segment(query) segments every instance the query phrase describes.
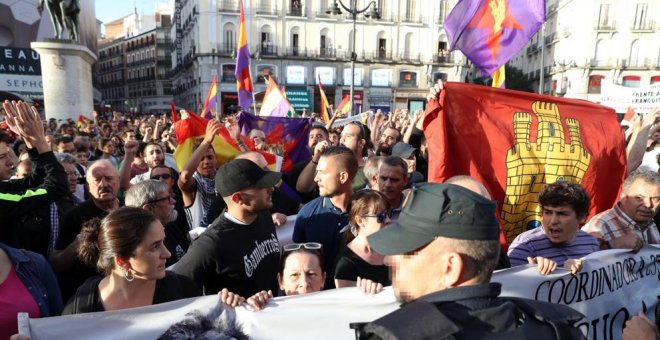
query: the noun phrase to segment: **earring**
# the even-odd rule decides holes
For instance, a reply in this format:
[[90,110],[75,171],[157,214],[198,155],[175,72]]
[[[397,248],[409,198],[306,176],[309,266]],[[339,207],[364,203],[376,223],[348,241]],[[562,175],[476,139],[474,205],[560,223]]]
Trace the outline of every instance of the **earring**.
[[356,237],[358,233],[357,232],[357,228],[355,224],[351,224],[351,226],[350,230],[353,235],[354,236]]
[[122,271],[126,280],[129,282],[132,282],[134,279],[135,278],[132,270],[130,269],[128,269],[122,268]]

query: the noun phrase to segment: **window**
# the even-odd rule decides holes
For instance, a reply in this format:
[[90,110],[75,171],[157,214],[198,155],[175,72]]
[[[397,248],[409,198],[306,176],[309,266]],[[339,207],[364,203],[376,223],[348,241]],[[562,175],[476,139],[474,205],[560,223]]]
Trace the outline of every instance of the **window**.
[[624,76],[623,79],[622,85],[626,87],[629,87],[636,88],[640,87],[640,76],[628,75],[630,76]]
[[631,47],[629,56],[628,65],[632,67],[642,66],[642,61],[639,57],[639,53],[640,45],[638,40],[634,40],[631,45]]
[[652,85],[658,83],[660,83],[660,75],[658,76],[652,76],[650,80],[650,84]]
[[257,68],[257,77],[256,82],[259,83],[264,83],[265,81],[266,76],[272,76],[276,78],[277,80],[277,67],[274,65],[263,64],[265,65],[258,65]]
[[402,87],[417,87],[417,72],[413,71],[401,71],[400,73],[399,82],[399,86]]
[[588,89],[588,93],[593,94],[600,94],[601,92],[601,83],[604,76],[600,75],[593,75],[589,77]]
[[449,12],[449,5],[448,0],[440,0],[439,5],[439,9],[438,24],[443,24]]
[[223,64],[221,68],[222,70],[222,74],[221,81],[224,82],[236,82],[235,72],[235,68],[236,68],[235,64]]
[[448,79],[448,74],[446,73],[437,72],[433,74],[433,81],[434,85],[439,80],[443,80],[441,81],[446,82]]
[[609,15],[609,11],[610,5],[608,4],[601,4],[600,6],[599,15],[598,26],[601,27],[609,27],[610,23]]
[[636,5],[636,9],[635,16],[633,26],[634,29],[643,29],[646,25],[647,4],[645,3],[639,3]]

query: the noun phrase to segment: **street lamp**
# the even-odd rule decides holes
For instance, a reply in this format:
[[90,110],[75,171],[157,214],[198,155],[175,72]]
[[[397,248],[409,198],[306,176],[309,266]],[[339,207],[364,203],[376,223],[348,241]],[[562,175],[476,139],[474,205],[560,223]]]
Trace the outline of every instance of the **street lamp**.
[[337,15],[343,14],[339,6],[339,5],[350,14],[353,24],[353,31],[352,33],[353,37],[351,47],[351,73],[350,96],[350,103],[351,115],[353,114],[354,102],[354,79],[355,77],[354,72],[356,56],[355,50],[356,34],[356,25],[357,15],[365,12],[371,8],[371,11],[364,16],[368,18],[380,19],[380,15],[377,9],[376,1],[371,1],[364,9],[357,9],[357,0],[350,0],[350,8],[345,6],[341,0],[334,0],[332,7],[326,10],[326,14]]

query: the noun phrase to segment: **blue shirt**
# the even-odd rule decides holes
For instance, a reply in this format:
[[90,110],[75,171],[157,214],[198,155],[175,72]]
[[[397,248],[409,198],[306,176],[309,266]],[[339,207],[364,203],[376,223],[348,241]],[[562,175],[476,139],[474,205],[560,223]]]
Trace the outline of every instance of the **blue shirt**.
[[524,232],[517,236],[509,247],[508,254],[510,261],[512,267],[525,264],[528,264],[527,257],[535,257],[540,256],[555,261],[558,266],[563,266],[564,262],[569,259],[578,259],[599,250],[599,244],[595,237],[581,230],[577,230],[575,240],[567,244],[555,244],[550,241],[541,227]]
[[304,205],[298,213],[294,228],[292,239],[295,243],[314,242],[321,243],[323,247],[324,267],[327,274],[326,288],[334,288],[333,280],[334,276],[335,260],[340,250],[342,233],[339,232],[348,224],[348,213],[340,210],[334,206],[328,197],[319,197]]

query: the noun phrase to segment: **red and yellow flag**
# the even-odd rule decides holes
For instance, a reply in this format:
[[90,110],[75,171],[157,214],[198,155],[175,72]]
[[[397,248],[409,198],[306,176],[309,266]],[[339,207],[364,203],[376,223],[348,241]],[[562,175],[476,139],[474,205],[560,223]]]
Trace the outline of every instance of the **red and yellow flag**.
[[329,106],[329,103],[323,89],[322,83],[319,75],[317,78],[318,80],[318,84],[321,100],[321,116],[324,122],[328,122],[331,118],[328,110]]
[[428,143],[429,181],[440,182],[457,175],[471,175],[485,185],[498,206],[503,229],[509,242],[523,231],[540,226],[541,221],[538,194],[546,184],[564,180],[580,183],[591,197],[590,216],[610,208],[617,202],[622,182],[626,174],[626,157],[623,137],[613,109],[586,101],[561,98],[477,85],[450,82],[445,84],[439,103],[432,99],[427,107],[424,130]]
[[334,110],[335,114],[348,114],[350,111],[350,99],[349,95],[345,95],[340,103],[337,107],[335,111]]

